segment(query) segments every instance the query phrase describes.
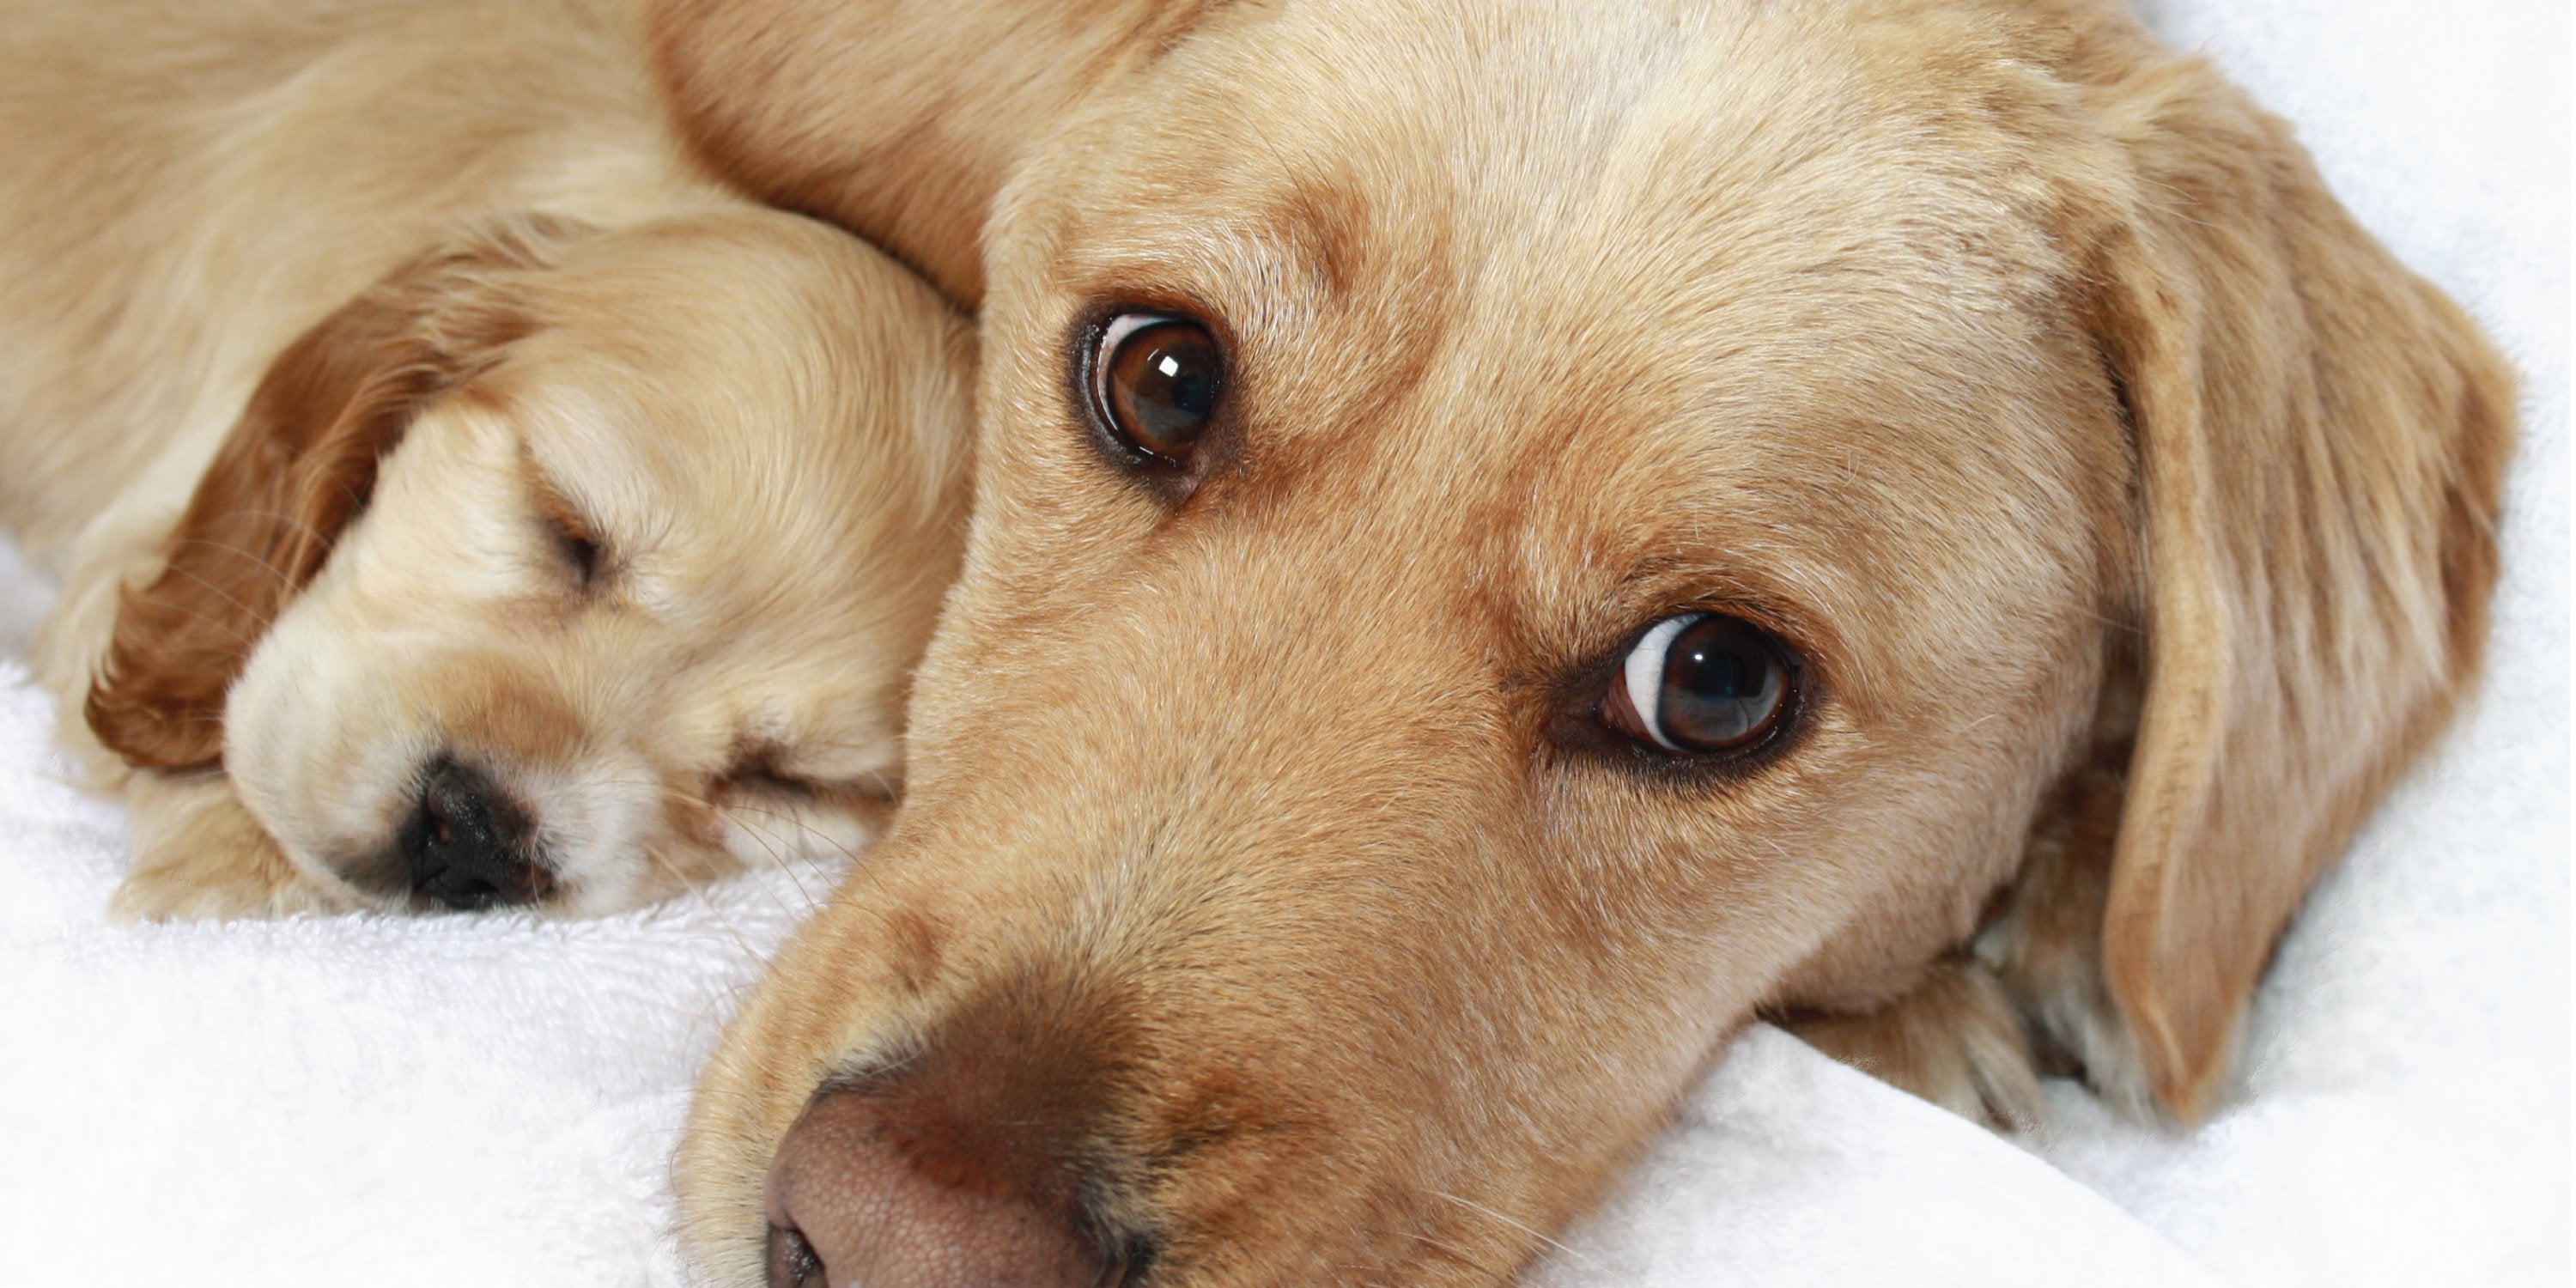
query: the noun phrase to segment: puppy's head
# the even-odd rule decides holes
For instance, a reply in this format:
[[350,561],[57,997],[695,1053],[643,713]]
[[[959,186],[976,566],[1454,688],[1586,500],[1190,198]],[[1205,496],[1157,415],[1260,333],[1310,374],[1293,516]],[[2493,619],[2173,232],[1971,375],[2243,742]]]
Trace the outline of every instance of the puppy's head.
[[790,216],[729,210],[606,232],[530,219],[418,259],[310,329],[276,360],[171,534],[163,571],[126,594],[87,716],[100,739],[139,769],[222,770],[301,870],[377,904],[467,907],[526,902],[585,911],[632,904],[751,858],[857,838],[898,782],[900,697],[954,562],[970,344],[960,320],[923,285],[844,235]]
[[[2142,687],[2140,716],[2086,942],[2145,1081],[2186,1116],[2210,1093],[2234,1018],[2297,897],[2472,667],[2492,553],[2487,529],[2508,416],[2497,366],[2456,312],[2389,262],[2333,205],[2280,126],[2128,24],[2088,9],[2026,22],[1962,7],[1306,4],[1115,16],[1136,38],[1054,130],[1020,152],[985,235],[980,468],[967,563],[914,694],[911,793],[894,833],[780,960],[710,1068],[681,1178],[702,1256],[730,1281],[932,1283],[1489,1283],[1510,1275],[1649,1133],[1722,1036],[1760,1007],[1861,1012],[1906,992],[2016,876],[2044,799]],[[809,159],[802,199],[868,224],[888,148],[815,156],[904,106],[817,98],[799,128],[763,134],[753,83],[715,90],[739,33],[675,6],[663,42],[702,138],[752,180]],[[782,88],[875,85],[855,24],[839,82],[790,60]]]

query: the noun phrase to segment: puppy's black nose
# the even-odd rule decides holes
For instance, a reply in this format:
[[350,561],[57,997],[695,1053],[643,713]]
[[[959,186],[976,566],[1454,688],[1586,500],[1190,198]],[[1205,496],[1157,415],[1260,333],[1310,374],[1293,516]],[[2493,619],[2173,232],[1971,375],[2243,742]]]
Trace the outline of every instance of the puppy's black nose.
[[523,809],[478,770],[444,759],[432,764],[414,811],[401,830],[399,838],[412,892],[453,909],[468,910],[534,902],[551,892],[554,880],[534,856],[533,827]]

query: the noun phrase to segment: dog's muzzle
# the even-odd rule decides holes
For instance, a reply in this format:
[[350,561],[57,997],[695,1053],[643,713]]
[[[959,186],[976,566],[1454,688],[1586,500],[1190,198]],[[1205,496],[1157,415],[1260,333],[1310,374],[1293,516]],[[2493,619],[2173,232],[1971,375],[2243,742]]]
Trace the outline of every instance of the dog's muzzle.
[[432,765],[412,811],[397,835],[410,891],[417,897],[453,909],[468,911],[537,902],[553,890],[553,878],[536,855],[535,828],[526,809],[480,771],[444,758]]

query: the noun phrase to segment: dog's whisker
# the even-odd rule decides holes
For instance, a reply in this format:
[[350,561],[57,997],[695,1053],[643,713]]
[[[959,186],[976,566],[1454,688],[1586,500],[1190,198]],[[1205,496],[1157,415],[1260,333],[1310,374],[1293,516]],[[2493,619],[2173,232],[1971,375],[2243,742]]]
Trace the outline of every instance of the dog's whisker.
[[766,968],[769,959],[754,949],[731,920],[715,902],[701,883],[690,880],[654,847],[642,847],[648,861],[661,868],[666,875],[683,885],[735,943],[755,969]]
[[304,516],[283,511],[264,509],[247,509],[235,512],[243,516],[271,520],[295,529],[302,535],[309,539],[326,546],[330,544],[332,538]]
[[1501,1268],[1487,1263],[1486,1259],[1456,1245],[1420,1232],[1408,1232],[1407,1237],[1439,1251],[1464,1268],[1485,1275],[1500,1276]]
[[[804,911],[808,915],[820,910],[821,904],[813,895],[796,871],[797,863],[793,858],[780,858],[776,865],[786,877],[805,905]],[[808,833],[841,850],[843,854],[855,862],[857,856],[845,846],[840,845],[830,837],[800,820],[790,819]]]
[[[774,867],[785,875],[806,905],[801,911],[782,900],[774,889],[764,885],[763,890],[782,910],[794,915],[810,915],[820,907],[795,871],[797,854],[792,846],[783,848],[776,835],[744,818],[736,818],[737,811],[762,813],[785,817],[782,811],[761,810],[757,807],[718,803],[662,782],[625,779],[611,780],[611,785],[642,787],[660,792],[667,798],[714,812],[742,825],[748,835],[768,853]],[[839,846],[826,835],[796,819],[810,833],[841,849],[845,855],[856,858],[845,846]]]
[[[260,637],[257,633],[247,633],[217,617],[199,612],[195,605],[180,603],[154,591],[137,591],[135,596],[143,602],[161,606],[184,608],[191,620],[219,628],[247,647],[256,645]],[[251,618],[263,633],[272,620],[237,599],[219,585],[188,569],[174,566],[173,570],[206,586]]]
[[[261,552],[227,542],[199,536],[174,535],[170,543],[173,548],[192,547],[216,550],[235,555],[256,565],[282,582],[294,580],[287,571]],[[245,517],[272,518],[294,523],[302,523],[291,516],[270,514],[262,512],[245,512]],[[314,532],[314,539],[320,540],[319,532]]]
[[[763,808],[759,806],[732,802],[717,804],[692,797],[692,801],[732,819],[739,814],[759,814],[774,820],[784,820],[809,837],[839,852],[843,858],[853,863],[861,861],[862,855],[855,849],[812,824],[795,811]],[[781,855],[776,846],[770,846],[772,857],[805,902],[808,914],[822,906],[796,872],[794,860]],[[746,828],[753,826],[744,818]],[[764,834],[775,837],[762,828]]]
[[[792,873],[793,860],[789,849],[783,849],[775,834],[753,823],[749,819],[735,817],[729,809],[719,806],[714,808],[731,822],[742,826],[746,834],[768,852],[773,869],[788,874],[791,883],[797,886],[801,898],[803,894],[801,883],[796,881]],[[768,890],[770,897],[777,901],[782,909],[795,912],[774,890]],[[813,907],[808,897],[805,912],[813,912]]]
[[1431,1196],[1452,1202],[1507,1226],[1529,1234],[1550,1248],[1580,1263],[1589,1264],[1591,1260],[1569,1246],[1538,1229],[1486,1205],[1446,1191],[1433,1189],[1424,1191]]
[[[606,785],[639,787],[658,792],[667,799],[729,817],[737,807],[715,801],[656,780],[610,779]],[[760,837],[755,837],[755,841],[761,841],[774,861],[783,861],[777,847]]]

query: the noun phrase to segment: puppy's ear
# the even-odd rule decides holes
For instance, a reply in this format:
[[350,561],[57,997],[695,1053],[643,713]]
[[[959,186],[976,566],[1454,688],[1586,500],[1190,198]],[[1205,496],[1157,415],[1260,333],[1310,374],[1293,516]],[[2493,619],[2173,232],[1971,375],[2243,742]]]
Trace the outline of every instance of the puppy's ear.
[[1028,147],[1098,83],[1158,55],[1185,32],[1207,0],[964,0],[925,5],[904,0],[655,0],[650,15],[657,68],[684,134],[708,165],[766,201],[851,228],[907,263],[970,311],[982,299],[981,232],[995,195]]
[[552,222],[528,221],[462,240],[399,269],[303,333],[274,360],[168,538],[164,566],[152,582],[123,591],[107,655],[85,703],[88,723],[101,742],[138,769],[212,768],[221,758],[225,693],[278,611],[320,570],[336,539],[369,500],[380,459],[394,448],[420,407],[494,366],[507,346],[531,329],[506,287],[510,272],[536,265],[566,229]]
[[2133,428],[2140,467],[2145,693],[2111,867],[2101,946],[2106,977],[2159,1101],[2184,1120],[2198,1118],[2225,1067],[2237,1022],[2287,920],[2382,790],[2429,738],[2475,675],[2497,561],[2494,535],[2501,473],[2513,436],[2512,376],[2457,307],[2393,261],[2335,202],[2288,130],[2202,66],[2156,54],[2106,90],[2106,116],[2134,174],[2092,231],[2093,326]]

